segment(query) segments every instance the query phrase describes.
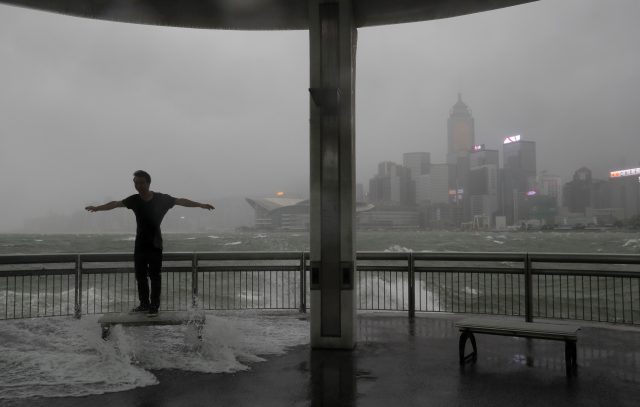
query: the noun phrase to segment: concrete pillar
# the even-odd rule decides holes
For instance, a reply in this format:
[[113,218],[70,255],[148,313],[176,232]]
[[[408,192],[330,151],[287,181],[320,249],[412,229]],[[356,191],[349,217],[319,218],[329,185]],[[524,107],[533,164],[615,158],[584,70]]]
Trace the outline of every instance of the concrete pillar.
[[355,100],[355,72],[356,30],[353,18],[353,5],[351,0],[309,0],[310,42],[310,179],[311,191],[310,195],[311,325],[311,347],[319,348],[352,349],[355,345],[355,193],[355,129],[354,122]]

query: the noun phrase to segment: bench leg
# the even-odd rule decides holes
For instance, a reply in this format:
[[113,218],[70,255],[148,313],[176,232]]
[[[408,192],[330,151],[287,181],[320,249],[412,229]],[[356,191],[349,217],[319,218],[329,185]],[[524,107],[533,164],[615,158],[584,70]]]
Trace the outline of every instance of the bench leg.
[[566,374],[567,376],[571,376],[577,374],[577,352],[576,341],[565,341],[565,352]]
[[203,332],[204,324],[198,323],[197,325],[196,323],[197,336],[198,340],[202,342],[203,338]]
[[110,326],[106,325],[104,326],[102,326],[102,339],[106,341],[107,340],[110,333]]
[[[460,364],[463,365],[469,360],[472,360],[474,363],[477,359],[477,347],[475,339],[473,332],[467,330],[463,330],[460,337],[459,342],[459,354]],[[471,340],[472,347],[472,351],[469,355],[465,355],[465,348],[467,339]]]

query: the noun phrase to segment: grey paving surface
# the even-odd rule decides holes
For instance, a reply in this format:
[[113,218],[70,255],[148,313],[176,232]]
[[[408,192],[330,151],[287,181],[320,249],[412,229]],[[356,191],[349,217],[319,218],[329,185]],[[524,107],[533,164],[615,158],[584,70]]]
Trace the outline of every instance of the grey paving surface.
[[312,351],[306,346],[294,348],[284,355],[270,358],[267,362],[254,364],[251,370],[234,374],[203,374],[178,371],[154,371],[160,382],[158,385],[123,392],[75,398],[31,399],[6,403],[11,406],[135,406],[139,407],[200,406],[508,406],[640,406],[640,330],[625,330],[585,327],[578,335],[578,377],[566,378],[564,368],[564,346],[562,342],[478,335],[479,358],[475,365],[459,366],[457,357],[458,335],[453,319],[420,315],[412,324],[404,315],[370,315],[359,316],[359,344],[354,351]]

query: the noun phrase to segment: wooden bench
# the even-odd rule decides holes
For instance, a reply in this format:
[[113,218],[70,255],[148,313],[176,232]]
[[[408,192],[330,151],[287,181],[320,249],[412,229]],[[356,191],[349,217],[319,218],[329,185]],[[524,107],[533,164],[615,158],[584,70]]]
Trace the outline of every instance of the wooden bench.
[[[539,339],[556,340],[565,342],[565,354],[566,372],[567,376],[571,376],[577,372],[577,332],[581,327],[571,325],[504,320],[492,318],[468,318],[455,323],[461,333],[459,341],[459,352],[460,364],[463,365],[468,361],[476,362],[477,358],[477,348],[474,333],[496,335],[521,337]],[[471,342],[473,350],[471,354],[465,355],[465,348],[468,338]]]
[[198,339],[202,340],[202,331],[206,318],[204,312],[168,311],[160,311],[158,315],[154,317],[148,317],[146,313],[112,313],[103,315],[98,321],[102,329],[102,339],[107,340],[109,336],[111,327],[115,325],[130,326],[174,325],[192,324],[197,328]]

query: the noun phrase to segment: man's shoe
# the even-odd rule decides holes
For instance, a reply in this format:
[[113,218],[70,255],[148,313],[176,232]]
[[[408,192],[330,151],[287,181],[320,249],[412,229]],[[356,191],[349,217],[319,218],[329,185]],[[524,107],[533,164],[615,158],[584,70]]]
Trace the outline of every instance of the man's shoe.
[[141,313],[148,312],[150,308],[149,305],[142,305],[142,304],[137,307],[132,309],[130,312],[133,313]]
[[156,308],[150,308],[147,313],[147,317],[156,317],[158,314],[158,309]]

